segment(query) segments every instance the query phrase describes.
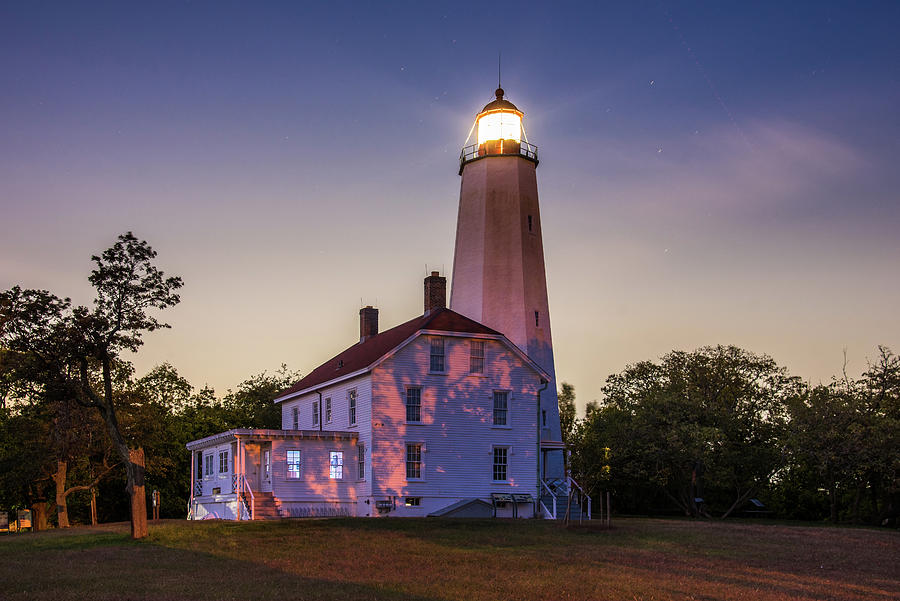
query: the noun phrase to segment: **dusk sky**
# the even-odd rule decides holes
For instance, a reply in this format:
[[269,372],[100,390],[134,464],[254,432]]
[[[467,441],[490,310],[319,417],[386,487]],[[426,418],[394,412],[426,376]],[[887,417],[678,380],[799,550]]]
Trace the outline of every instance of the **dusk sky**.
[[606,377],[637,361],[720,342],[767,354],[813,384],[840,372],[846,348],[849,374],[858,375],[879,344],[900,348],[900,2],[404,3],[3,2],[0,15],[0,290],[19,284],[90,303],[90,260],[128,229],[152,244],[164,272],[185,278],[181,305],[163,315],[174,329],[151,334],[134,361],[139,375],[167,360],[195,385],[211,384],[220,395],[251,375],[286,364],[304,374],[357,340],[360,303],[378,305],[382,330],[421,314],[425,268],[451,273],[459,187],[458,156],[477,111],[494,96],[499,50],[506,97],[524,111],[528,139],[540,148],[538,175],[557,376],[575,385],[580,406],[597,397]]

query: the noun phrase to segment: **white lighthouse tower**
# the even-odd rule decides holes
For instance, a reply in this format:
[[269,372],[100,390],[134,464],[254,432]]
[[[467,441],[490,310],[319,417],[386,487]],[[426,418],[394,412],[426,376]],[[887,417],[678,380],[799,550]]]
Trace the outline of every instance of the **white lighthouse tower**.
[[538,162],[537,147],[527,142],[522,123],[523,113],[504,97],[504,90],[498,87],[495,99],[478,112],[473,129],[476,137],[475,144],[464,146],[460,158],[461,185],[450,303],[450,308],[504,334],[552,377],[540,398],[542,478],[563,478],[563,455],[558,406],[536,173]]

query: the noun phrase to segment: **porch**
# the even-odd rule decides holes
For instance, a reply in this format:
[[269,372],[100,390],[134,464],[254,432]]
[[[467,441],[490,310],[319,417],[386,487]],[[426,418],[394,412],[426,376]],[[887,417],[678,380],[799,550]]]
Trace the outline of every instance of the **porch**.
[[301,515],[354,515],[352,508],[355,504],[355,492],[351,482],[343,474],[343,458],[354,450],[357,437],[356,432],[329,432],[306,430],[234,429],[188,443],[187,447],[191,452],[191,493],[188,505],[188,519],[217,519],[240,520],[271,519]]

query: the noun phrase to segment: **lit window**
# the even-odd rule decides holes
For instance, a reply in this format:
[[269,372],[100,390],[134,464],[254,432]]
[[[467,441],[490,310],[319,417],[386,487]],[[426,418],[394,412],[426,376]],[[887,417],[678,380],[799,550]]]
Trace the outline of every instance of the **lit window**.
[[421,497],[405,497],[405,506],[409,507],[420,506],[421,504]]
[[504,426],[508,425],[508,392],[504,391],[495,391],[493,394],[493,425],[498,426]]
[[408,388],[406,396],[406,422],[421,422],[421,388]]
[[435,372],[443,372],[445,368],[445,356],[444,339],[440,337],[431,338],[430,359],[430,371]]
[[362,445],[358,445],[358,480],[365,480],[365,447]]
[[349,423],[351,425],[355,425],[357,421],[356,410],[357,412],[357,393],[355,389],[348,391],[348,401]]
[[292,428],[295,430],[299,429],[299,415],[298,406],[294,406],[292,409]]
[[407,479],[421,479],[422,455],[422,444],[406,444],[406,473]]
[[218,470],[220,474],[227,473],[229,472],[228,465],[228,451],[219,451],[219,468]]
[[300,450],[288,450],[286,453],[286,475],[287,479],[300,479],[301,461],[301,454]]
[[213,476],[213,454],[208,454],[204,456],[205,466],[205,476]]
[[331,398],[325,398],[325,423],[331,423],[332,419],[332,402]]
[[330,466],[329,477],[332,479],[343,479],[343,452],[330,452],[330,457],[329,468]]
[[313,427],[319,426],[319,415],[320,411],[319,406],[319,402],[315,401],[312,405],[312,421]]
[[507,481],[507,471],[508,449],[505,447],[495,447],[493,450],[493,460],[492,479],[495,481]]
[[470,340],[470,373],[484,373],[484,358],[485,344],[483,340]]
[[521,117],[515,113],[502,111],[489,113],[480,118],[478,122],[478,128],[477,139],[479,145],[484,144],[486,141],[504,139],[520,141],[521,137]]

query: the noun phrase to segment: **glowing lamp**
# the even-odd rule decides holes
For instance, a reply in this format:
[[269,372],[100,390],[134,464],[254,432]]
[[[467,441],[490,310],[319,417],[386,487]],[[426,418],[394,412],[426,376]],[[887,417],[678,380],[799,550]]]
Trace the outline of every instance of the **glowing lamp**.
[[514,104],[503,98],[504,91],[501,87],[495,91],[496,99],[485,106],[476,118],[478,156],[489,154],[518,154],[522,133],[522,118],[523,114]]
[[[537,147],[529,143],[522,122],[523,114],[515,105],[504,98],[504,90],[500,87],[495,91],[496,99],[487,104],[477,115],[460,156],[460,174],[467,163],[493,155],[512,155],[524,158],[537,164]],[[474,131],[476,143],[468,145]]]

